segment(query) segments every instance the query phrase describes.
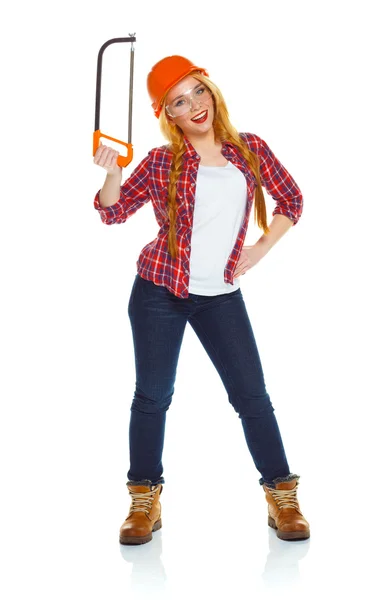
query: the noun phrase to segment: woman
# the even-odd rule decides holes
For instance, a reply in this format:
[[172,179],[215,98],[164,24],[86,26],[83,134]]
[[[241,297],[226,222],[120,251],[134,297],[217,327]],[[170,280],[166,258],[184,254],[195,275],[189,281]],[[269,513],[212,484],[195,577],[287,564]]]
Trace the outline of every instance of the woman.
[[[299,476],[290,472],[273,407],[266,389],[258,350],[241,291],[239,277],[255,265],[301,216],[303,201],[301,192],[294,180],[263,140],[255,134],[237,132],[230,122],[225,102],[219,89],[209,78],[209,73],[182,56],[167,56],[153,66],[147,78],[147,85],[155,115],[169,144],[152,149],[121,186],[122,169],[117,165],[118,152],[101,144],[93,161],[107,171],[105,183],[94,199],[94,206],[105,224],[123,223],[150,199],[160,228],[157,238],[143,248],[137,261],[137,271],[128,306],[135,351],[136,382],[129,427],[130,466],[127,484],[132,501],[128,516],[120,527],[120,543],[139,544],[152,540],[152,533],[161,527],[160,495],[164,484],[162,460],[166,414],[172,399],[179,355],[186,323],[190,323],[220,375],[231,403],[240,418],[247,444],[255,465],[262,476],[259,482],[263,487],[268,505],[268,523],[282,540],[305,539],[310,536],[309,525],[300,510],[296,494]],[[255,207],[255,220],[264,233],[255,246],[243,246],[253,203]],[[277,202],[272,222],[268,228],[262,185]]]

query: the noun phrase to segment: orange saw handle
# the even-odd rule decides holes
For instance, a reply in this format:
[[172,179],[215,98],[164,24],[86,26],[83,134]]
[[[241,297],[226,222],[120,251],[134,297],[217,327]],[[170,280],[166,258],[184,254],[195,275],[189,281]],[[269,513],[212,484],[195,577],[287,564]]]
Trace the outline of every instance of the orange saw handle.
[[133,144],[122,141],[104,134],[99,130],[94,131],[93,138],[93,157],[100,144],[100,138],[105,138],[116,142],[123,145],[127,148],[127,155],[125,156],[119,154],[117,158],[117,164],[121,167],[125,167],[132,161],[133,157]]
[[[116,142],[127,147],[127,154],[124,156],[119,154],[117,158],[117,163],[121,168],[126,166],[133,160],[133,146],[131,142],[132,126],[133,83],[134,61],[134,51],[133,42],[136,41],[135,34],[129,34],[129,38],[117,38],[111,39],[104,43],[100,49],[98,54],[97,65],[96,94],[95,119],[93,139],[93,156],[94,156],[100,144],[100,138],[105,138]],[[100,118],[101,77],[102,73],[102,60],[104,51],[110,44],[119,42],[131,42],[130,65],[129,109],[128,120],[128,142],[124,142],[116,138],[103,134],[100,130],[100,126],[99,122]]]

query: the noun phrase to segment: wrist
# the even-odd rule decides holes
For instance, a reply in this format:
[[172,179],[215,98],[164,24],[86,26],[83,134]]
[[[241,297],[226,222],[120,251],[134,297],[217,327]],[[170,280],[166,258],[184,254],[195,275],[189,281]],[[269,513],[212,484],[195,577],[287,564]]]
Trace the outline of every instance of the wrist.
[[112,181],[121,181],[122,177],[122,168],[120,171],[112,172],[113,173],[107,172],[106,177]]
[[266,237],[268,236],[262,235],[256,243],[256,247],[266,254],[271,249],[273,245],[270,240]]

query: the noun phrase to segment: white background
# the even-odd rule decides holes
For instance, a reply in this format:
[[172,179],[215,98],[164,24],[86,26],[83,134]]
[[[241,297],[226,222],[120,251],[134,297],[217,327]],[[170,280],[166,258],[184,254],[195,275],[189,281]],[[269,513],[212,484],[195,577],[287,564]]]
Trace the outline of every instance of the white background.
[[[371,584],[372,523],[374,508],[374,322],[375,123],[373,2],[322,1],[216,2],[76,2],[22,2],[6,7],[1,26],[2,86],[1,359],[1,498],[2,598],[180,598],[239,595],[246,598],[338,596],[366,590]],[[292,472],[301,475],[298,493],[301,509],[311,527],[311,539],[293,543],[280,540],[267,524],[267,504],[237,416],[229,402],[222,382],[192,329],[186,327],[172,404],[168,412],[163,463],[166,482],[161,498],[163,527],[149,544],[119,547],[117,534],[131,504],[127,489],[129,412],[135,381],[133,346],[127,308],[140,251],[159,231],[150,202],[123,224],[106,227],[93,207],[93,198],[104,182],[105,171],[92,162],[97,55],[104,41],[136,33],[133,128],[134,161],[122,172],[125,180],[151,148],[165,143],[147,96],[146,77],[153,64],[167,55],[179,54],[206,68],[223,93],[235,128],[262,136],[299,185],[305,198],[302,218],[240,282],[260,353],[266,381]],[[103,61],[101,131],[127,142],[130,45],[116,44],[105,50]],[[262,233],[253,222],[252,210],[246,244],[253,244]],[[275,203],[265,190],[269,220]]]

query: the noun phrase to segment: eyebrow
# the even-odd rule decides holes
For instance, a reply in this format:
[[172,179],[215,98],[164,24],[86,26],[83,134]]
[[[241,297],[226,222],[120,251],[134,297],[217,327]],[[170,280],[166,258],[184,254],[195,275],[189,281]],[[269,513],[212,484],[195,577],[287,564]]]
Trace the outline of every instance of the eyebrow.
[[[171,101],[171,103],[173,102],[184,95],[185,94],[182,94],[178,96]],[[193,88],[193,89],[197,89],[200,85],[202,85],[201,81],[200,83]]]

